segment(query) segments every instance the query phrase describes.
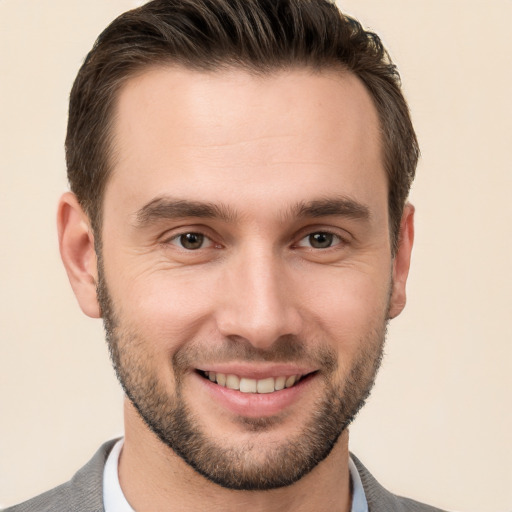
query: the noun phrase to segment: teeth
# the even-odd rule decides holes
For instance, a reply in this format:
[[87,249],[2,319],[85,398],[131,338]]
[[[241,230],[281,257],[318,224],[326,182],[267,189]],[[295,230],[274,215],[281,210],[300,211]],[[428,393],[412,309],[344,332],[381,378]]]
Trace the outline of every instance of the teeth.
[[257,389],[257,383],[256,379],[242,378],[240,380],[240,391],[246,393],[256,393]]
[[234,375],[227,375],[226,378],[226,387],[230,389],[237,390],[241,389],[240,388],[240,378]]
[[219,373],[216,375],[216,379],[217,383],[223,387],[226,386],[226,375],[224,374]]
[[285,387],[288,388],[294,385],[297,377],[292,375],[287,378],[285,382]]
[[219,373],[211,371],[209,372],[204,372],[206,377],[211,381],[216,383],[223,387],[225,387],[245,393],[256,393],[263,394],[270,393],[292,387],[301,379],[302,375],[281,376],[275,378],[271,377],[262,379],[254,379],[243,377],[239,377],[235,375]]
[[257,392],[260,393],[270,393],[274,391],[275,389],[275,379],[271,377],[272,378],[262,379],[257,381]]
[[281,390],[285,388],[286,377],[279,377],[275,379],[275,390]]

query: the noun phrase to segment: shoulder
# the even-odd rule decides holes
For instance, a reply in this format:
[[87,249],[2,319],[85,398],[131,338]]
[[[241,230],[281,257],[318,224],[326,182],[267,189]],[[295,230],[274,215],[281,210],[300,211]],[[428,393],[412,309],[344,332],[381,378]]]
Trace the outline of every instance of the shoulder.
[[70,481],[22,503],[8,508],[1,512],[31,512],[62,511],[66,510],[69,505]]
[[78,512],[103,512],[102,484],[104,467],[108,454],[117,440],[112,440],[102,445],[90,461],[74,475],[71,480],[55,488],[18,505],[7,508],[2,512],[67,512],[71,510]]
[[368,504],[369,512],[446,512],[441,509],[421,503],[411,499],[398,496],[388,491],[377,482],[377,481],[360,461],[351,453],[351,457],[355,464],[360,475]]

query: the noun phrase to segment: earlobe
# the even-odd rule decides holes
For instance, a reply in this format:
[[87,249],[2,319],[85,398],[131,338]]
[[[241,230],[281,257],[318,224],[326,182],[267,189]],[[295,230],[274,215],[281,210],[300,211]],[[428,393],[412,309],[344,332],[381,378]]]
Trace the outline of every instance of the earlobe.
[[406,284],[410,266],[411,255],[414,238],[414,206],[408,203],[405,206],[401,221],[399,237],[399,243],[397,251],[393,261],[393,285],[388,316],[391,319],[399,315],[405,306],[406,300]]
[[94,236],[87,216],[81,207],[75,195],[68,191],[60,199],[58,209],[57,220],[60,254],[73,290],[83,312],[90,317],[99,318],[101,315],[96,293],[97,275],[97,260],[94,245]]

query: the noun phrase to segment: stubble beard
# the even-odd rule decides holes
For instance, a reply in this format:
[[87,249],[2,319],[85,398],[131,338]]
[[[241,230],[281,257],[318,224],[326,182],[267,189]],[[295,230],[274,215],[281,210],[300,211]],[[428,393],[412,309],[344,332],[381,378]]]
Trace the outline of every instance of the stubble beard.
[[189,408],[183,395],[183,377],[190,368],[190,362],[197,353],[197,348],[189,347],[177,352],[172,358],[175,392],[171,396],[152,370],[151,358],[143,348],[150,345],[141,333],[125,329],[117,316],[108,291],[100,261],[98,285],[98,299],[101,308],[109,351],[117,377],[125,393],[149,428],[157,435],[160,440],[200,474],[224,488],[238,490],[268,490],[291,485],[307,474],[329,455],[343,431],[349,426],[370,394],[382,359],[387,325],[387,309],[382,319],[360,343],[360,351],[346,378],[340,382],[335,382],[333,377],[338,369],[338,362],[335,351],[324,346],[312,353],[305,348],[306,344],[294,337],[284,337],[276,342],[271,351],[260,351],[245,342],[228,340],[223,355],[245,355],[245,360],[286,361],[316,361],[322,369],[320,376],[324,380],[325,390],[322,397],[315,402],[315,406],[300,433],[268,448],[266,453],[260,441],[265,432],[272,430],[276,418],[240,418],[239,423],[254,435],[254,440],[230,447],[223,446],[201,428],[202,422]]

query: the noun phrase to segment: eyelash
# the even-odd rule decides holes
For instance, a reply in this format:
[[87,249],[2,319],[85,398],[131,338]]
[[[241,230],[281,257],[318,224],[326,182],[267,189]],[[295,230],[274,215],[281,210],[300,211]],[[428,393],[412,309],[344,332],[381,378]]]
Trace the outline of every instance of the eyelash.
[[[298,243],[294,244],[293,247],[302,247],[306,249],[324,251],[338,246],[348,244],[347,240],[338,234],[328,230],[319,230],[315,231],[310,231],[299,239]],[[194,252],[202,249],[206,249],[212,246],[216,248],[221,248],[221,244],[215,244],[211,237],[200,231],[191,231],[193,230],[179,233],[164,241],[164,244],[172,244],[187,252]],[[310,245],[301,245],[301,242],[315,235],[327,235],[333,239],[331,245],[324,247],[313,247]],[[188,235],[195,235],[203,238],[200,246],[194,249],[184,247],[183,243],[179,243],[180,239]],[[208,247],[204,247],[203,242],[207,241],[211,242]]]
[[[295,244],[295,246],[300,247],[305,247],[306,249],[319,250],[326,250],[334,248],[339,245],[343,245],[347,243],[345,239],[338,234],[328,230],[319,230],[317,231],[313,231],[308,233],[299,240],[299,243]],[[300,245],[302,241],[303,241],[316,235],[328,235],[328,237],[332,237],[332,244],[327,247],[321,247],[323,248],[316,247]]]
[[195,249],[190,249],[185,247],[181,244],[173,243],[177,241],[179,242],[182,237],[189,235],[195,235],[201,237],[203,237],[203,241],[209,241],[211,245],[219,247],[221,246],[219,244],[215,244],[211,238],[207,235],[199,231],[188,231],[179,233],[166,240],[164,244],[170,244],[178,246],[181,250],[193,252],[205,248],[201,242],[201,246]]

